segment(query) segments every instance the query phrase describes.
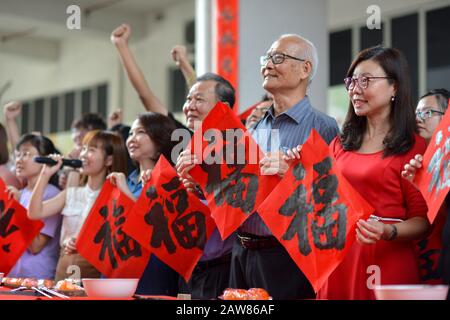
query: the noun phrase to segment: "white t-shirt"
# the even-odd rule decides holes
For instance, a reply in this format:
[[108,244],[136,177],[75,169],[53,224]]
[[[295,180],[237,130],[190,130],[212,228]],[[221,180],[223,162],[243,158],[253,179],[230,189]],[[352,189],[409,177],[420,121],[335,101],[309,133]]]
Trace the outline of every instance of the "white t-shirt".
[[96,199],[100,192],[100,190],[95,191],[86,186],[82,187],[71,187],[67,189],[66,196],[66,203],[61,213],[63,217],[61,232],[60,245],[64,247],[64,242],[77,237]]

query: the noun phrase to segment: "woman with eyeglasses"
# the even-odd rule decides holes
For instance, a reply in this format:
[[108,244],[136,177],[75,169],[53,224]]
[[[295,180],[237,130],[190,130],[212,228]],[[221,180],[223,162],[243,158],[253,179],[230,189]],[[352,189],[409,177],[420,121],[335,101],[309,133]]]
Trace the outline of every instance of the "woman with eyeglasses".
[[55,274],[55,281],[65,280],[70,273],[71,266],[78,266],[80,278],[98,278],[102,275],[95,267],[79,254],[76,245],[77,238],[100,192],[108,174],[112,172],[126,172],[126,152],[124,144],[120,135],[107,131],[96,130],[88,132],[83,138],[80,159],[83,163],[81,170],[83,186],[71,187],[67,188],[51,199],[44,201],[43,197],[45,189],[49,182],[50,178],[62,168],[62,156],[58,155],[49,156],[58,163],[54,166],[44,165],[40,171],[29,201],[28,217],[33,220],[45,219],[61,212],[62,218],[61,235],[58,240],[61,248]]
[[[447,196],[446,200],[441,207],[432,227],[430,233],[423,243],[418,245],[420,255],[427,255],[428,261],[433,262],[429,267],[432,270],[423,270],[428,272],[423,274],[425,281],[433,280],[435,284],[439,280],[446,284],[450,284],[450,219],[448,219],[448,211],[450,207],[450,196]],[[429,143],[433,135],[448,107],[450,96],[450,92],[445,89],[435,89],[429,91],[420,98],[416,110],[416,117],[420,135]],[[423,158],[422,154],[416,154],[404,167],[402,174],[404,178],[412,182],[417,170],[422,167],[422,162]],[[430,251],[439,256],[438,259],[431,260],[429,255]],[[437,265],[433,264],[438,260]],[[449,293],[448,299],[450,299]]]
[[431,139],[434,132],[441,120],[447,109],[449,98],[450,100],[450,92],[445,89],[434,89],[436,90],[431,90],[422,96],[419,101],[416,110],[416,118],[419,131],[419,134],[425,139],[428,144]]
[[373,216],[367,221],[361,219],[357,223],[356,240],[341,263],[330,276],[318,294],[318,298],[351,300],[358,299],[375,299],[373,287],[380,284],[413,284],[420,283],[418,264],[414,249],[414,241],[424,235],[429,227],[426,203],[418,190],[401,176],[403,164],[415,154],[423,152],[426,146],[424,139],[417,135],[414,111],[411,99],[410,77],[406,60],[401,52],[395,49],[378,46],[361,51],[349,68],[345,82],[350,100],[349,108],[341,134],[330,143],[330,151],[336,166],[353,186],[374,208]]
[[[127,178],[124,173],[118,172],[111,173],[107,178],[132,200],[136,202],[143,190],[145,183],[145,174],[148,178],[162,154],[172,164],[171,152],[175,142],[171,141],[171,134],[176,129],[174,123],[166,116],[156,113],[149,112],[140,115],[132,124],[126,143],[127,150],[132,160],[138,165],[138,169],[134,170]],[[137,294],[150,295],[176,295],[179,291],[178,285],[179,277],[177,273],[158,258],[152,254],[143,273],[140,278],[136,292]]]
[[16,188],[21,188],[21,184],[17,178],[12,172],[8,166],[9,158],[9,152],[7,144],[8,138],[6,130],[0,122],[0,178],[4,181],[7,186],[10,185]]
[[[28,277],[40,279],[54,279],[56,270],[56,266],[58,259],[60,230],[61,228],[61,216],[59,211],[53,216],[42,219],[44,226],[8,274],[9,277],[22,278]],[[59,152],[49,138],[41,135],[29,134],[24,134],[17,143],[15,153],[15,167],[16,175],[27,185],[22,189],[15,188],[12,186],[8,186],[8,193],[10,197],[14,197],[23,207],[28,208],[32,192],[37,183],[41,171],[44,165],[34,162],[33,158],[37,156],[46,156]],[[42,200],[48,200],[57,196],[61,192],[58,188],[58,178],[56,173],[50,177],[49,182],[43,191],[43,195]]]

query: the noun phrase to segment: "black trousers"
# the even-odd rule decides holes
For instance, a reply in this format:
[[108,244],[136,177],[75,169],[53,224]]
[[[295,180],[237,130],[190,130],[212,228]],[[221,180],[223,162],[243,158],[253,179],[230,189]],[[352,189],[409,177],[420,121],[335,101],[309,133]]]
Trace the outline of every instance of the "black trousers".
[[171,268],[154,255],[152,254],[142,275],[139,281],[136,293],[144,295],[161,295],[176,296],[179,291],[178,284],[180,278],[177,272],[176,272]]
[[191,278],[187,284],[181,277],[179,285],[181,293],[190,293],[193,300],[194,299],[199,299],[204,300],[217,299],[223,292],[228,287],[230,274],[231,253],[230,253],[222,257],[206,262],[199,262],[193,272]]
[[249,289],[250,288],[263,288],[275,299],[314,299],[316,295],[310,283],[295,263],[281,244],[273,248],[255,249],[255,250],[243,248],[238,239],[233,246],[231,266],[230,283],[231,288]]

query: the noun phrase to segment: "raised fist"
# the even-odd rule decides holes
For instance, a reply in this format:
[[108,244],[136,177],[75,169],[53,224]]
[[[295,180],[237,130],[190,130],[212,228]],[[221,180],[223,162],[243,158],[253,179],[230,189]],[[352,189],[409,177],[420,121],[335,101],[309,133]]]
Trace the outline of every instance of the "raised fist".
[[17,118],[20,115],[22,107],[21,103],[16,101],[14,101],[7,103],[4,107],[4,112],[5,120],[13,120]]
[[108,127],[111,128],[118,124],[122,123],[123,121],[123,113],[121,109],[117,109],[111,113],[110,114],[108,118]]
[[128,41],[131,34],[131,27],[127,24],[122,24],[122,25],[118,27],[112,32],[111,37],[111,41],[114,45],[118,46],[123,45],[128,45]]
[[180,66],[181,61],[185,61],[188,59],[187,56],[187,52],[186,47],[181,45],[176,45],[171,51],[172,58],[178,67]]

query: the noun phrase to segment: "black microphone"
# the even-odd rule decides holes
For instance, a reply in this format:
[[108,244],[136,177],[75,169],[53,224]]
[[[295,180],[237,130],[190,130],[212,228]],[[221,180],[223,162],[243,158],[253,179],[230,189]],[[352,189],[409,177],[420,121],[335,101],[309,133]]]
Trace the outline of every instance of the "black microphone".
[[[81,168],[82,166],[82,161],[77,159],[62,159],[63,166],[67,166],[75,168]],[[39,157],[34,157],[33,159],[36,163],[45,164],[52,166],[56,165],[57,163],[58,162],[52,159],[53,158],[45,157],[41,157],[37,156]]]

